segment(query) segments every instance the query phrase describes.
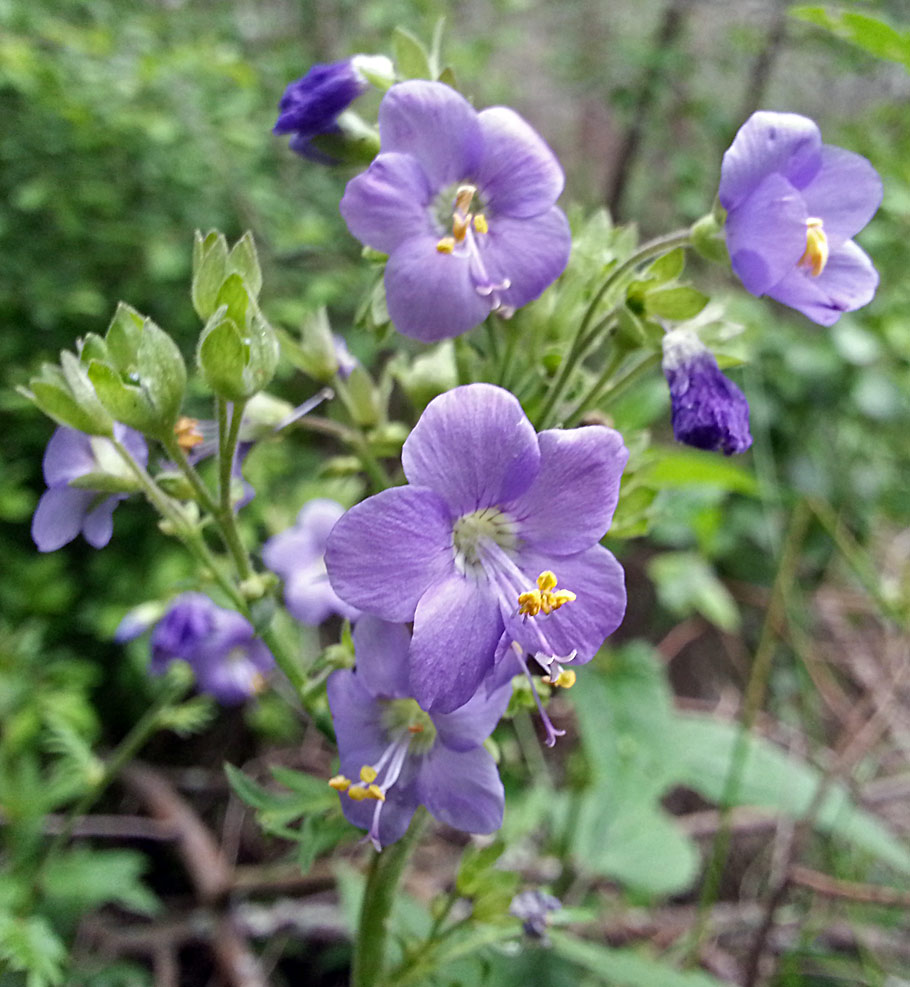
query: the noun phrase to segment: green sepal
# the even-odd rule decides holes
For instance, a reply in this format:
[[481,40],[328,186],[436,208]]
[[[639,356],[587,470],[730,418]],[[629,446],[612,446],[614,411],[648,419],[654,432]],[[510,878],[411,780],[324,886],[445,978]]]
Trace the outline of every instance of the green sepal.
[[691,286],[678,286],[658,289],[649,292],[645,295],[644,302],[645,311],[652,316],[676,321],[680,321],[692,318],[700,313],[708,303],[709,298],[701,292]]
[[129,305],[120,301],[109,325],[104,340],[107,354],[104,358],[96,357],[84,347],[82,355],[84,361],[89,363],[93,359],[99,359],[103,362],[112,364],[121,374],[128,374],[135,371],[137,367],[139,349],[145,317]]
[[113,432],[113,420],[100,402],[84,369],[74,354],[65,351],[61,352],[61,365],[44,364],[37,375],[29,381],[29,389],[19,387],[19,392],[34,403],[43,412],[59,424],[92,435],[111,436]]
[[294,339],[288,332],[278,330],[281,347],[289,361],[296,367],[318,382],[328,383],[335,377],[339,367],[331,327],[325,307],[321,307],[317,310],[307,314],[301,327],[299,341]]
[[729,263],[729,257],[724,234],[724,219],[713,212],[698,220],[691,228],[691,240],[693,249],[703,257],[713,262],[724,263]]
[[243,235],[235,244],[228,256],[228,267],[236,273],[240,275],[250,292],[253,298],[258,298],[262,285],[262,273],[254,240],[250,231],[246,231]]
[[204,238],[198,229],[195,234],[193,253],[193,268],[191,294],[194,309],[203,321],[209,320],[218,307],[216,300],[222,284],[229,270],[228,265],[229,255],[226,238],[216,231],[211,231]]
[[[144,319],[135,352],[135,361],[128,370],[120,371],[108,364],[93,359],[88,366],[88,376],[102,405],[116,420],[158,439],[169,437],[180,411],[186,384],[186,370],[180,351],[170,336],[149,319]],[[128,345],[118,326],[114,331],[119,358],[128,355]],[[123,380],[122,373],[128,373],[128,381]],[[127,321],[132,322],[132,314]]]
[[395,61],[398,71],[403,79],[433,79],[436,74],[432,71],[429,53],[423,44],[408,30],[399,26],[394,29],[392,42]]
[[137,480],[128,475],[115,475],[105,472],[91,472],[77,477],[69,481],[67,485],[74,488],[85,489],[106,494],[131,493],[139,491],[141,488]]
[[347,379],[346,384],[347,406],[352,418],[357,425],[368,427],[377,425],[382,417],[382,411],[379,391],[367,370],[359,364],[353,368]]
[[685,263],[685,251],[681,246],[659,257],[650,265],[646,272],[647,276],[660,282],[665,283],[679,278],[683,272]]
[[98,360],[102,362],[111,362],[111,354],[104,338],[95,333],[90,333],[77,342],[79,359],[83,364],[87,364],[93,360]]

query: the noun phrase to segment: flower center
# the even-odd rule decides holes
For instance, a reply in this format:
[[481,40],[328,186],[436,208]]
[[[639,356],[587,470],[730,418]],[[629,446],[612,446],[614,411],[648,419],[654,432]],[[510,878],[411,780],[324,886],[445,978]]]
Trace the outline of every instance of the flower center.
[[806,220],[807,232],[807,245],[804,253],[798,262],[798,266],[807,270],[813,277],[817,277],[823,272],[829,257],[829,249],[827,237],[823,229],[823,222],[821,218],[815,217],[810,217]]
[[[489,301],[491,311],[497,311],[504,317],[510,317],[514,310],[503,303],[501,294],[512,286],[508,277],[495,280],[484,261],[482,254],[482,239],[489,231],[488,221],[482,211],[470,212],[477,190],[474,185],[465,184],[458,187],[455,193],[454,210],[451,214],[451,235],[445,235],[438,240],[436,247],[438,253],[455,257],[468,263],[470,276],[477,294]],[[448,227],[449,215],[446,211],[441,217],[442,225]],[[446,198],[446,209],[451,208]]]
[[457,520],[453,527],[453,542],[456,552],[456,566],[462,572],[472,569],[477,570],[482,568],[479,548],[484,541],[490,541],[509,553],[517,548],[518,542],[515,523],[510,516],[494,507],[489,507],[464,515]]

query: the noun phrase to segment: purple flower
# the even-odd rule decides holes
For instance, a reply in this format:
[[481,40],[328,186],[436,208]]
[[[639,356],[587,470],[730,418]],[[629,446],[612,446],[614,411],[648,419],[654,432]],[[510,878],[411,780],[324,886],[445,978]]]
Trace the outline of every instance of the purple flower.
[[222,705],[237,705],[263,689],[266,676],[274,665],[274,659],[265,645],[256,638],[252,625],[237,612],[219,607],[202,593],[188,592],[176,597],[152,632],[150,671],[156,675],[163,674],[171,660],[184,660],[192,667],[200,691],[211,695]]
[[525,652],[532,655],[558,680],[562,663],[589,661],[623,617],[625,606],[624,574],[616,559],[598,543],[608,529],[617,502],[620,478],[628,453],[618,432],[601,425],[536,433],[515,397],[500,387],[479,383],[456,388],[431,400],[404,446],[402,460],[409,485],[386,490],[356,505],[337,522],[328,540],[326,563],[332,586],[350,604],[389,621],[415,623],[409,655],[411,693],[426,710],[449,712],[469,701],[498,659],[516,674]]
[[478,695],[454,713],[427,713],[415,702],[408,683],[408,654],[410,634],[404,624],[393,624],[364,616],[353,630],[357,669],[334,671],[326,687],[340,754],[341,773],[329,782],[340,793],[343,812],[351,823],[367,830],[376,850],[402,837],[418,804],[424,804],[438,821],[471,833],[491,833],[501,826],[505,796],[493,758],[482,746],[508,705],[511,689],[508,684]]
[[[53,551],[70,542],[80,533],[93,548],[102,548],[111,540],[113,528],[112,514],[117,504],[136,488],[135,481],[111,441],[103,437],[89,436],[70,428],[61,426],[56,429],[47,446],[43,461],[43,472],[48,488],[40,499],[32,521],[32,537],[40,552]],[[136,461],[145,466],[148,459],[147,445],[141,434],[119,423],[114,423],[114,435],[127,449]]]
[[391,62],[383,56],[357,55],[337,62],[313,65],[306,75],[287,86],[279,104],[279,115],[272,132],[279,135],[293,133],[289,148],[305,157],[322,162],[327,161],[327,156],[311,144],[313,137],[339,132],[338,117],[361,95],[370,87],[369,75],[391,80],[394,74]]
[[864,157],[841,148],[822,144],[819,129],[812,120],[796,114],[761,111],[750,116],[723,157],[719,195],[721,205],[727,210],[726,239],[733,269],[748,291],[758,296],[766,294],[825,326],[835,323],[842,313],[860,308],[873,298],[879,277],[868,256],[850,239],[868,223],[883,199],[880,176]]
[[351,232],[366,245],[390,255],[384,276],[390,320],[402,333],[428,342],[458,335],[481,323],[492,310],[506,315],[536,298],[563,271],[569,256],[570,234],[565,215],[554,205],[564,186],[564,175],[553,153],[529,124],[509,108],[493,107],[477,113],[461,95],[439,82],[409,81],[391,87],[379,109],[381,151],[367,171],[350,181],[339,207]]
[[310,625],[318,625],[334,613],[352,621],[360,617],[360,611],[341,600],[329,583],[324,561],[326,543],[331,529],[344,512],[344,508],[335,501],[327,499],[315,499],[306,504],[299,513],[295,525],[269,539],[263,547],[262,556],[264,564],[284,579],[284,596],[288,611],[300,622]]
[[738,387],[722,374],[713,355],[691,331],[677,329],[667,333],[663,340],[663,368],[670,390],[674,436],[678,441],[700,449],[722,452],[726,455],[745,452],[753,444],[749,428],[749,407],[746,397]]

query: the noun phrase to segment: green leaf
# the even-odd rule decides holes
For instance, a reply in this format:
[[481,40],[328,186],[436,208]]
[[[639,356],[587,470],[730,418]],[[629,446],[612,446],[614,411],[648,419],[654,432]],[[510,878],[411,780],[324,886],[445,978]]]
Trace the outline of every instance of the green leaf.
[[20,918],[0,911],[0,958],[11,970],[25,973],[27,987],[50,987],[63,982],[64,974],[63,966],[67,954],[63,943],[43,918],[39,916]]
[[626,948],[612,948],[597,943],[579,940],[559,930],[554,930],[550,933],[553,950],[556,954],[592,973],[610,987],[729,987],[725,983],[701,971],[679,971],[656,957],[648,955],[645,951]]
[[666,608],[678,616],[683,617],[698,612],[714,625],[729,633],[739,630],[741,618],[735,601],[707,561],[699,554],[692,552],[670,552],[652,557],[647,566],[650,578],[654,581],[660,601]]
[[146,858],[139,851],[123,850],[109,850],[99,851],[79,848],[71,850],[49,861],[44,873],[43,888],[48,897],[74,914],[90,911],[104,904],[115,903],[128,910],[145,915],[155,914],[160,908],[160,902],[142,882],[141,878],[146,866]]
[[677,287],[654,289],[645,295],[644,303],[646,312],[655,317],[678,321],[689,319],[699,314],[708,303],[709,298],[701,292],[691,286],[677,286]]
[[252,807],[261,810],[282,808],[286,803],[286,795],[269,791],[246,775],[236,767],[226,762],[224,768],[231,787],[241,800]]
[[822,6],[807,5],[792,7],[788,12],[794,17],[821,27],[879,58],[900,63],[910,70],[910,32],[898,30],[879,18],[855,11],[831,11]]
[[660,282],[668,282],[676,279],[683,273],[685,262],[685,252],[683,248],[679,247],[660,257],[651,264],[645,273],[650,277]]
[[570,692],[579,719],[580,731],[593,782],[577,802],[572,852],[577,867],[584,872],[606,875],[648,894],[669,894],[689,888],[697,870],[697,855],[694,846],[662,808],[659,800],[674,781],[668,767],[672,762],[672,707],[662,668],[650,647],[639,645],[608,653],[608,666],[599,674],[586,674],[584,688]]
[[[734,800],[734,804],[758,806],[775,810],[796,819],[801,818],[809,807],[822,780],[822,773],[804,761],[776,747],[763,738],[753,735],[749,740]],[[721,803],[727,786],[730,764],[741,728],[736,724],[721,722],[704,714],[677,714],[673,730],[674,773],[678,781],[716,803]],[[904,873],[910,873],[910,850],[872,815],[856,807],[843,785],[835,784],[829,788],[814,822],[816,829],[835,835]]]
[[464,851],[456,879],[456,890],[462,895],[469,897],[475,894],[482,886],[491,870],[506,849],[503,841],[497,840],[485,847],[481,847],[471,844]]
[[[44,364],[38,374],[29,381],[29,389],[19,388],[19,393],[31,401],[45,414],[59,424],[93,435],[111,436],[113,432],[113,419],[101,404],[84,370],[73,368],[71,361],[79,362],[73,354],[67,354],[68,378],[61,368],[52,364]],[[76,389],[70,386],[69,379],[77,383]]]
[[635,480],[658,490],[695,486],[709,486],[757,497],[759,492],[757,481],[753,473],[736,463],[715,454],[687,449],[678,449],[674,447],[653,447],[648,453],[646,462],[636,471]]
[[434,77],[431,68],[430,57],[424,45],[408,30],[399,26],[393,31],[393,51],[396,64],[399,74],[405,79],[430,79]]
[[277,765],[272,765],[270,770],[276,781],[293,791],[299,798],[298,804],[305,807],[308,812],[318,812],[336,805],[338,800],[336,792],[329,787],[325,778],[318,778],[308,774]]

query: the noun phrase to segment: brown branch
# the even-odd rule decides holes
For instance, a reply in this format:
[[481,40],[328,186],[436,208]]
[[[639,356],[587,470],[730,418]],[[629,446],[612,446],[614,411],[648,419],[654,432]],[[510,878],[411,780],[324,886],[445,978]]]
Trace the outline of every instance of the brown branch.
[[910,908],[910,893],[891,887],[841,880],[811,869],[796,865],[790,869],[790,882],[805,887],[825,896],[858,902],[893,907]]

